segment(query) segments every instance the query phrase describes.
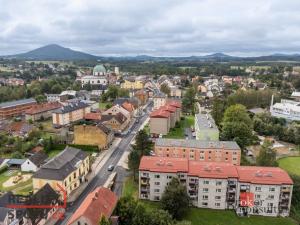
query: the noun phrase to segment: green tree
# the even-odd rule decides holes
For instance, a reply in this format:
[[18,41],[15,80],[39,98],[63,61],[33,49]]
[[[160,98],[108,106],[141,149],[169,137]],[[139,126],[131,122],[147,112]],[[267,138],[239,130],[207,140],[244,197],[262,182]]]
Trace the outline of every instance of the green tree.
[[211,114],[215,121],[218,126],[221,124],[225,110],[226,110],[226,101],[218,98],[213,100],[213,104]]
[[99,222],[99,225],[111,225],[110,221],[104,216],[102,216]]
[[270,141],[264,141],[263,145],[262,145],[258,156],[256,160],[257,165],[262,166],[267,166],[271,167],[274,166],[278,166],[278,164],[276,160],[276,150],[275,150],[271,148],[272,144]]
[[183,110],[185,112],[192,112],[193,114],[194,110],[194,105],[196,101],[195,98],[196,94],[196,90],[192,87],[190,87],[186,92],[184,95],[182,102]]
[[137,202],[131,197],[126,196],[121,198],[120,199],[117,204],[116,211],[116,215],[120,216],[119,217],[119,224],[122,225],[130,225],[132,224],[135,213],[135,209],[137,205]]
[[252,143],[253,137],[252,131],[253,131],[252,125],[252,121],[249,116],[247,112],[245,107],[242,105],[236,104],[238,105],[233,105],[227,108],[224,114],[224,116],[222,122],[222,127],[221,138],[225,140],[233,140],[237,142],[241,148],[243,148],[248,145]]
[[149,137],[145,130],[140,130],[137,135],[135,139],[135,144],[132,145],[132,150],[130,154],[129,153],[128,162],[129,168],[133,171],[134,177],[135,180],[136,178],[136,174],[137,174],[140,162],[142,156],[146,155],[150,155],[150,151],[152,150],[153,146],[153,144],[149,138]]
[[160,90],[160,91],[164,93],[168,96],[170,96],[171,91],[168,85],[164,83],[164,84],[161,85]]
[[166,210],[176,219],[182,218],[187,210],[189,206],[189,197],[185,186],[181,184],[178,178],[172,178],[172,179],[167,187],[166,187],[161,199],[162,207],[162,208]]

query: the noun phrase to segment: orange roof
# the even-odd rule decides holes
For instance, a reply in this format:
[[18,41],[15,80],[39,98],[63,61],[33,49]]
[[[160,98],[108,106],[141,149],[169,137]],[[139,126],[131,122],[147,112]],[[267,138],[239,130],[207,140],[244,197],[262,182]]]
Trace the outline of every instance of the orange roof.
[[88,219],[89,223],[89,225],[98,225],[100,220],[103,215],[104,217],[108,218],[110,217],[117,203],[118,199],[116,195],[110,190],[106,188],[102,187],[98,187],[86,197],[82,203],[72,216],[68,222],[67,224],[69,225],[75,222],[75,221],[81,217],[84,217]]
[[133,112],[134,111],[134,107],[131,103],[127,102],[124,102],[122,105],[123,108],[125,109],[129,112]]
[[61,104],[58,102],[49,102],[51,103],[46,103],[42,104],[34,105],[25,112],[27,114],[32,115],[48,111],[60,108],[61,106],[62,108],[62,104]]
[[170,117],[170,112],[164,110],[160,108],[160,109],[153,111],[150,115],[151,118],[166,118]]
[[172,113],[176,112],[176,107],[172,106],[168,104],[166,105],[161,107],[161,109]]
[[101,114],[99,113],[86,113],[84,117],[86,120],[101,120]]
[[224,179],[231,178],[237,178],[241,182],[257,184],[275,185],[288,184],[293,184],[293,182],[286,171],[278,167],[267,167],[245,166],[238,166],[227,163],[219,162],[212,162],[210,163],[192,160],[189,160],[185,158],[154,157],[152,156],[143,156],[140,165],[139,169],[142,170],[154,172],[168,173],[177,172],[183,172],[187,173],[191,176],[206,178]]
[[173,172],[187,172],[188,170],[188,160],[184,158],[177,158],[161,157],[143,156],[141,160],[139,170],[144,170],[156,172],[166,172],[164,173]]
[[238,174],[236,169],[234,165],[228,163],[224,163],[220,162],[221,163],[212,162],[208,163],[206,162],[194,161],[190,161],[189,164],[189,175],[194,176],[208,178],[217,178],[222,179],[233,178],[237,178]]
[[261,167],[241,166],[236,166],[239,177],[239,181],[244,182],[258,184],[293,184],[292,180],[287,173],[287,172],[280,168],[276,167]]
[[168,101],[168,105],[170,105],[177,108],[181,108],[181,103],[178,101],[173,100],[169,102]]

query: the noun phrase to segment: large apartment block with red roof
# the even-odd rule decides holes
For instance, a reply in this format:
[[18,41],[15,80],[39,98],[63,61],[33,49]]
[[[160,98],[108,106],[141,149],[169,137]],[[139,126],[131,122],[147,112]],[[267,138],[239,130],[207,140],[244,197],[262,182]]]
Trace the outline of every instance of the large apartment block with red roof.
[[139,171],[139,198],[158,202],[161,198],[165,188],[173,177],[177,177],[186,188],[194,207],[218,209],[232,209],[236,210],[237,214],[244,215],[281,216],[288,216],[291,204],[293,185],[293,181],[285,171],[279,168],[271,167],[259,167],[239,166],[228,163],[216,162],[204,162],[182,158],[156,157],[144,156],[141,160]]
[[233,141],[204,141],[198,140],[174,139],[158,138],[155,142],[154,151],[156,156],[165,157],[186,158],[192,160],[202,161],[207,162],[224,162],[236,165],[240,165],[241,150],[237,143]]
[[168,103],[152,112],[150,115],[150,131],[151,135],[157,137],[160,135],[167,135],[171,128],[175,127],[176,121],[180,121],[181,109],[181,105],[179,102],[175,101],[169,101]]

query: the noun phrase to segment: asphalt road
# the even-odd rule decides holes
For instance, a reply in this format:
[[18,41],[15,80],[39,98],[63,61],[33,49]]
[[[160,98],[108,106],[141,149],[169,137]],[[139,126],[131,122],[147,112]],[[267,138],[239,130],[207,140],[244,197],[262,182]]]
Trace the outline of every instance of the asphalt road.
[[[94,190],[96,187],[104,185],[109,176],[113,172],[109,172],[107,169],[109,165],[117,165],[120,159],[125,151],[130,151],[130,144],[134,137],[136,133],[149,115],[149,109],[152,104],[147,107],[147,111],[139,120],[139,122],[134,124],[130,129],[127,135],[124,136],[118,146],[111,155],[110,157],[104,165],[100,170],[98,174],[93,178],[86,188],[73,204],[67,208],[64,219],[57,222],[55,225],[66,224],[68,220],[75,211],[90,192]],[[119,197],[122,192],[122,186],[124,179],[128,173],[124,168],[120,167],[115,167],[114,171],[117,171],[117,176],[114,191]]]

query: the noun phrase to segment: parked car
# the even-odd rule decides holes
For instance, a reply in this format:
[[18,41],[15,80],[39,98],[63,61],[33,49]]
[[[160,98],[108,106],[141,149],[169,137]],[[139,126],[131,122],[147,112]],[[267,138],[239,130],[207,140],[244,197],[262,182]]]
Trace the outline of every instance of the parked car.
[[108,167],[108,171],[113,171],[114,169],[114,165],[109,165]]

